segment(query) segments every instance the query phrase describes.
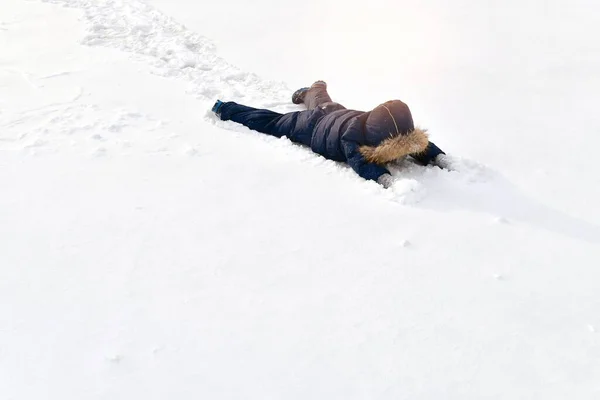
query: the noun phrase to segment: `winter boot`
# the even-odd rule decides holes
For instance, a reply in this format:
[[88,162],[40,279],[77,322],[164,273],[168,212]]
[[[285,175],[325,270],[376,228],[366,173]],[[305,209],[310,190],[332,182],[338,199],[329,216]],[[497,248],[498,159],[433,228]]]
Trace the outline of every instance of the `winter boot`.
[[214,104],[212,108],[212,112],[213,112],[218,116],[220,116],[220,110],[223,104],[225,103],[221,102],[223,101],[217,100],[215,104]]
[[301,88],[294,92],[292,96],[292,102],[295,104],[302,104],[307,91],[311,88],[316,87],[322,87],[326,89],[327,85],[325,81],[319,80],[318,80],[311,85],[311,87],[307,87]]
[[309,89],[308,87],[303,87],[305,88],[301,88],[294,92],[292,96],[292,100],[293,104],[302,104],[304,100],[306,93]]

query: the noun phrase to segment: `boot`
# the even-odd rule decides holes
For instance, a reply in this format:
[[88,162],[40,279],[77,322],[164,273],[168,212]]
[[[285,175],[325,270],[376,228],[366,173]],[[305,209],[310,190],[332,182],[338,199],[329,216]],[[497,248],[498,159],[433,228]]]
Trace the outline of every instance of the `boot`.
[[217,100],[215,104],[213,106],[211,111],[213,112],[218,116],[220,116],[220,110],[223,104],[225,103],[221,102],[223,101]]
[[318,80],[311,85],[311,87],[307,87],[301,88],[294,92],[292,96],[292,102],[295,104],[301,104],[304,102],[304,98],[308,90],[315,87],[322,87],[326,89],[327,85],[325,81],[319,80]]
[[304,100],[306,93],[309,89],[308,87],[303,87],[305,88],[301,88],[294,92],[292,96],[292,100],[293,104],[302,104]]

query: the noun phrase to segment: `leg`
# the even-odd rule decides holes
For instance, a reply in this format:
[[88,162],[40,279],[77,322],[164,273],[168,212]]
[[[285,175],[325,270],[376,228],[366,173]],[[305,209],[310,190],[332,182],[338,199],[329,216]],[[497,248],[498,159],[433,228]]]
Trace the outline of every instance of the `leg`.
[[291,141],[305,145],[310,146],[312,138],[313,128],[318,118],[320,117],[320,113],[315,114],[313,111],[301,111],[281,114],[265,109],[258,109],[239,104],[232,102],[223,103],[218,100],[212,110],[224,121],[229,120],[239,123],[253,130],[277,137],[287,136]]
[[331,103],[332,100],[327,91],[326,83],[318,81],[311,86],[305,94],[303,101],[309,111],[317,108],[325,103]]
[[277,123],[282,116],[283,115],[266,109],[258,109],[235,103],[236,102],[225,102],[219,109],[217,114],[224,121],[230,120],[241,124],[253,130],[263,133],[279,137],[282,136],[277,129]]
[[304,88],[297,90],[292,97],[293,104],[299,104],[304,103],[309,111],[318,108],[324,109],[327,113],[346,108],[338,103],[333,102],[327,91],[327,84],[323,81],[317,81],[309,88]]

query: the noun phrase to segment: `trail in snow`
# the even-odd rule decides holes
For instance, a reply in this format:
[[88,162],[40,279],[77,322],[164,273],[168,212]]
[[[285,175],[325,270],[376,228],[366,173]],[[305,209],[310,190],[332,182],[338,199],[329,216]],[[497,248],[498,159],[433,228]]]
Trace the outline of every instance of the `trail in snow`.
[[263,80],[254,74],[241,71],[216,55],[216,49],[210,40],[190,30],[148,5],[138,1],[100,0],[43,0],[47,2],[77,8],[84,11],[88,26],[88,32],[82,42],[87,45],[113,47],[139,56],[142,61],[152,65],[156,74],[167,77],[182,79],[190,83],[188,92],[200,99],[214,101],[215,97],[234,98],[265,107],[271,107],[289,104],[290,91],[284,84]]

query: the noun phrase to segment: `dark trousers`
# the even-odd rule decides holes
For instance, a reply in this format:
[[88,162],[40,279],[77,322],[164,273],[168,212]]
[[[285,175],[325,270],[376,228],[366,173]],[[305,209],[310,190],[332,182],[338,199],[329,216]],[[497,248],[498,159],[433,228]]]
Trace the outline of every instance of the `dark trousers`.
[[294,118],[310,118],[310,115],[297,115],[307,113],[311,114],[314,109],[321,108],[326,113],[346,108],[341,105],[332,101],[325,87],[321,85],[317,85],[308,90],[304,98],[304,104],[308,107],[306,111],[288,113],[284,114],[265,109],[259,109],[243,105],[233,102],[227,102],[222,107],[220,116],[222,120],[230,120],[241,124],[253,130],[263,133],[278,137],[286,136],[291,140],[295,142],[310,146],[311,136],[309,132],[300,131],[296,132],[288,128],[290,124],[286,123]]
[[223,120],[229,120],[243,125],[253,130],[263,133],[279,137],[286,135],[278,131],[278,122],[285,115],[266,109],[259,109],[232,102],[227,102],[221,107],[220,118]]

